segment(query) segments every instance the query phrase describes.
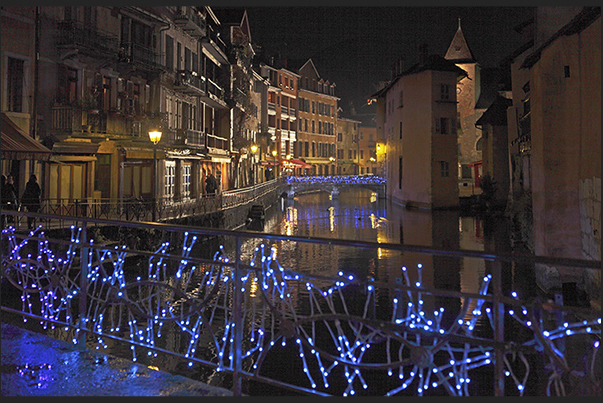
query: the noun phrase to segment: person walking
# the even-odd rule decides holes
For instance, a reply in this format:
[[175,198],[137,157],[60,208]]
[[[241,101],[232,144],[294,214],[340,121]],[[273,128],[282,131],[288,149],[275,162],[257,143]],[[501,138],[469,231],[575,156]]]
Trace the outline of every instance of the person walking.
[[212,172],[211,171],[208,177],[207,177],[205,181],[206,185],[206,191],[208,195],[215,195],[216,190],[217,186],[216,179]]
[[[18,210],[18,204],[17,191],[14,184],[13,176],[9,174],[5,178],[2,189],[2,198],[3,208],[14,211]],[[8,216],[7,222],[11,223],[14,222],[14,216]]]
[[[29,180],[26,185],[24,192],[22,196],[22,205],[26,207],[28,212],[33,212],[37,213],[39,211],[41,203],[40,199],[41,195],[41,188],[37,182],[37,178],[35,174],[31,174]],[[35,217],[27,217],[28,229],[32,229],[35,224]]]

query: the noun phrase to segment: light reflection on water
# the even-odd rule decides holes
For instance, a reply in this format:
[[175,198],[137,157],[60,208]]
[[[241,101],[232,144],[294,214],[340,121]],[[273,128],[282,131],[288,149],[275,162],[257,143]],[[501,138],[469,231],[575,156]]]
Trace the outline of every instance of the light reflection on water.
[[[363,189],[341,191],[337,199],[332,199],[328,193],[322,192],[298,195],[292,200],[284,199],[276,212],[269,213],[264,232],[300,236],[309,236],[388,243],[402,243],[419,246],[484,251],[484,238],[480,220],[474,217],[461,217],[457,211],[429,211],[407,210],[378,197],[374,192]],[[328,245],[277,242],[278,258],[283,266],[300,272],[327,275],[335,275],[340,270],[348,271],[361,276],[370,276],[380,281],[391,282],[399,281],[401,267],[406,265],[410,269],[420,263],[423,265],[423,285],[428,286],[442,286],[447,289],[466,292],[478,292],[479,282],[485,273],[485,262],[480,259],[463,259],[436,257],[414,253],[402,253],[385,249],[374,250],[351,247],[335,247]]]

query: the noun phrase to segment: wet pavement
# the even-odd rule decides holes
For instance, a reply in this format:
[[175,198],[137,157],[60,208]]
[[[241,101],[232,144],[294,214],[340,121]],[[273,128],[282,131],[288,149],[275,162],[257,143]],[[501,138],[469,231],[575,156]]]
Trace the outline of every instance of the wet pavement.
[[213,386],[178,375],[156,370],[127,360],[94,351],[85,350],[81,351],[74,345],[8,324],[1,323],[1,396],[212,396],[217,397],[232,396],[232,392],[226,389]]

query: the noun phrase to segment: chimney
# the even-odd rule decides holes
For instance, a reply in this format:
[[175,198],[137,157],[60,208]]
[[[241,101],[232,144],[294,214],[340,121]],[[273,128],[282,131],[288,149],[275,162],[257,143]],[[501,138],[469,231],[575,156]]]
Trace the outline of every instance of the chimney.
[[403,57],[402,57],[398,59],[397,65],[398,75],[401,74],[404,70],[404,62],[405,58]]
[[419,59],[420,63],[425,63],[427,59],[428,55],[428,45],[425,43],[423,43],[423,44],[419,46]]

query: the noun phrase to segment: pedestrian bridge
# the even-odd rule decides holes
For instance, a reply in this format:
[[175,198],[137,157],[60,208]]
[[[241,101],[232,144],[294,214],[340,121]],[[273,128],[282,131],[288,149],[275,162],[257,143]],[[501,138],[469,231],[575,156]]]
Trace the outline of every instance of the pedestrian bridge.
[[374,175],[335,175],[333,176],[288,176],[284,178],[286,186],[284,190],[288,198],[293,198],[296,194],[319,190],[329,192],[333,198],[337,198],[340,191],[344,189],[354,187],[354,188],[363,187],[371,190],[378,194],[379,198],[386,198],[386,180],[382,177]]

